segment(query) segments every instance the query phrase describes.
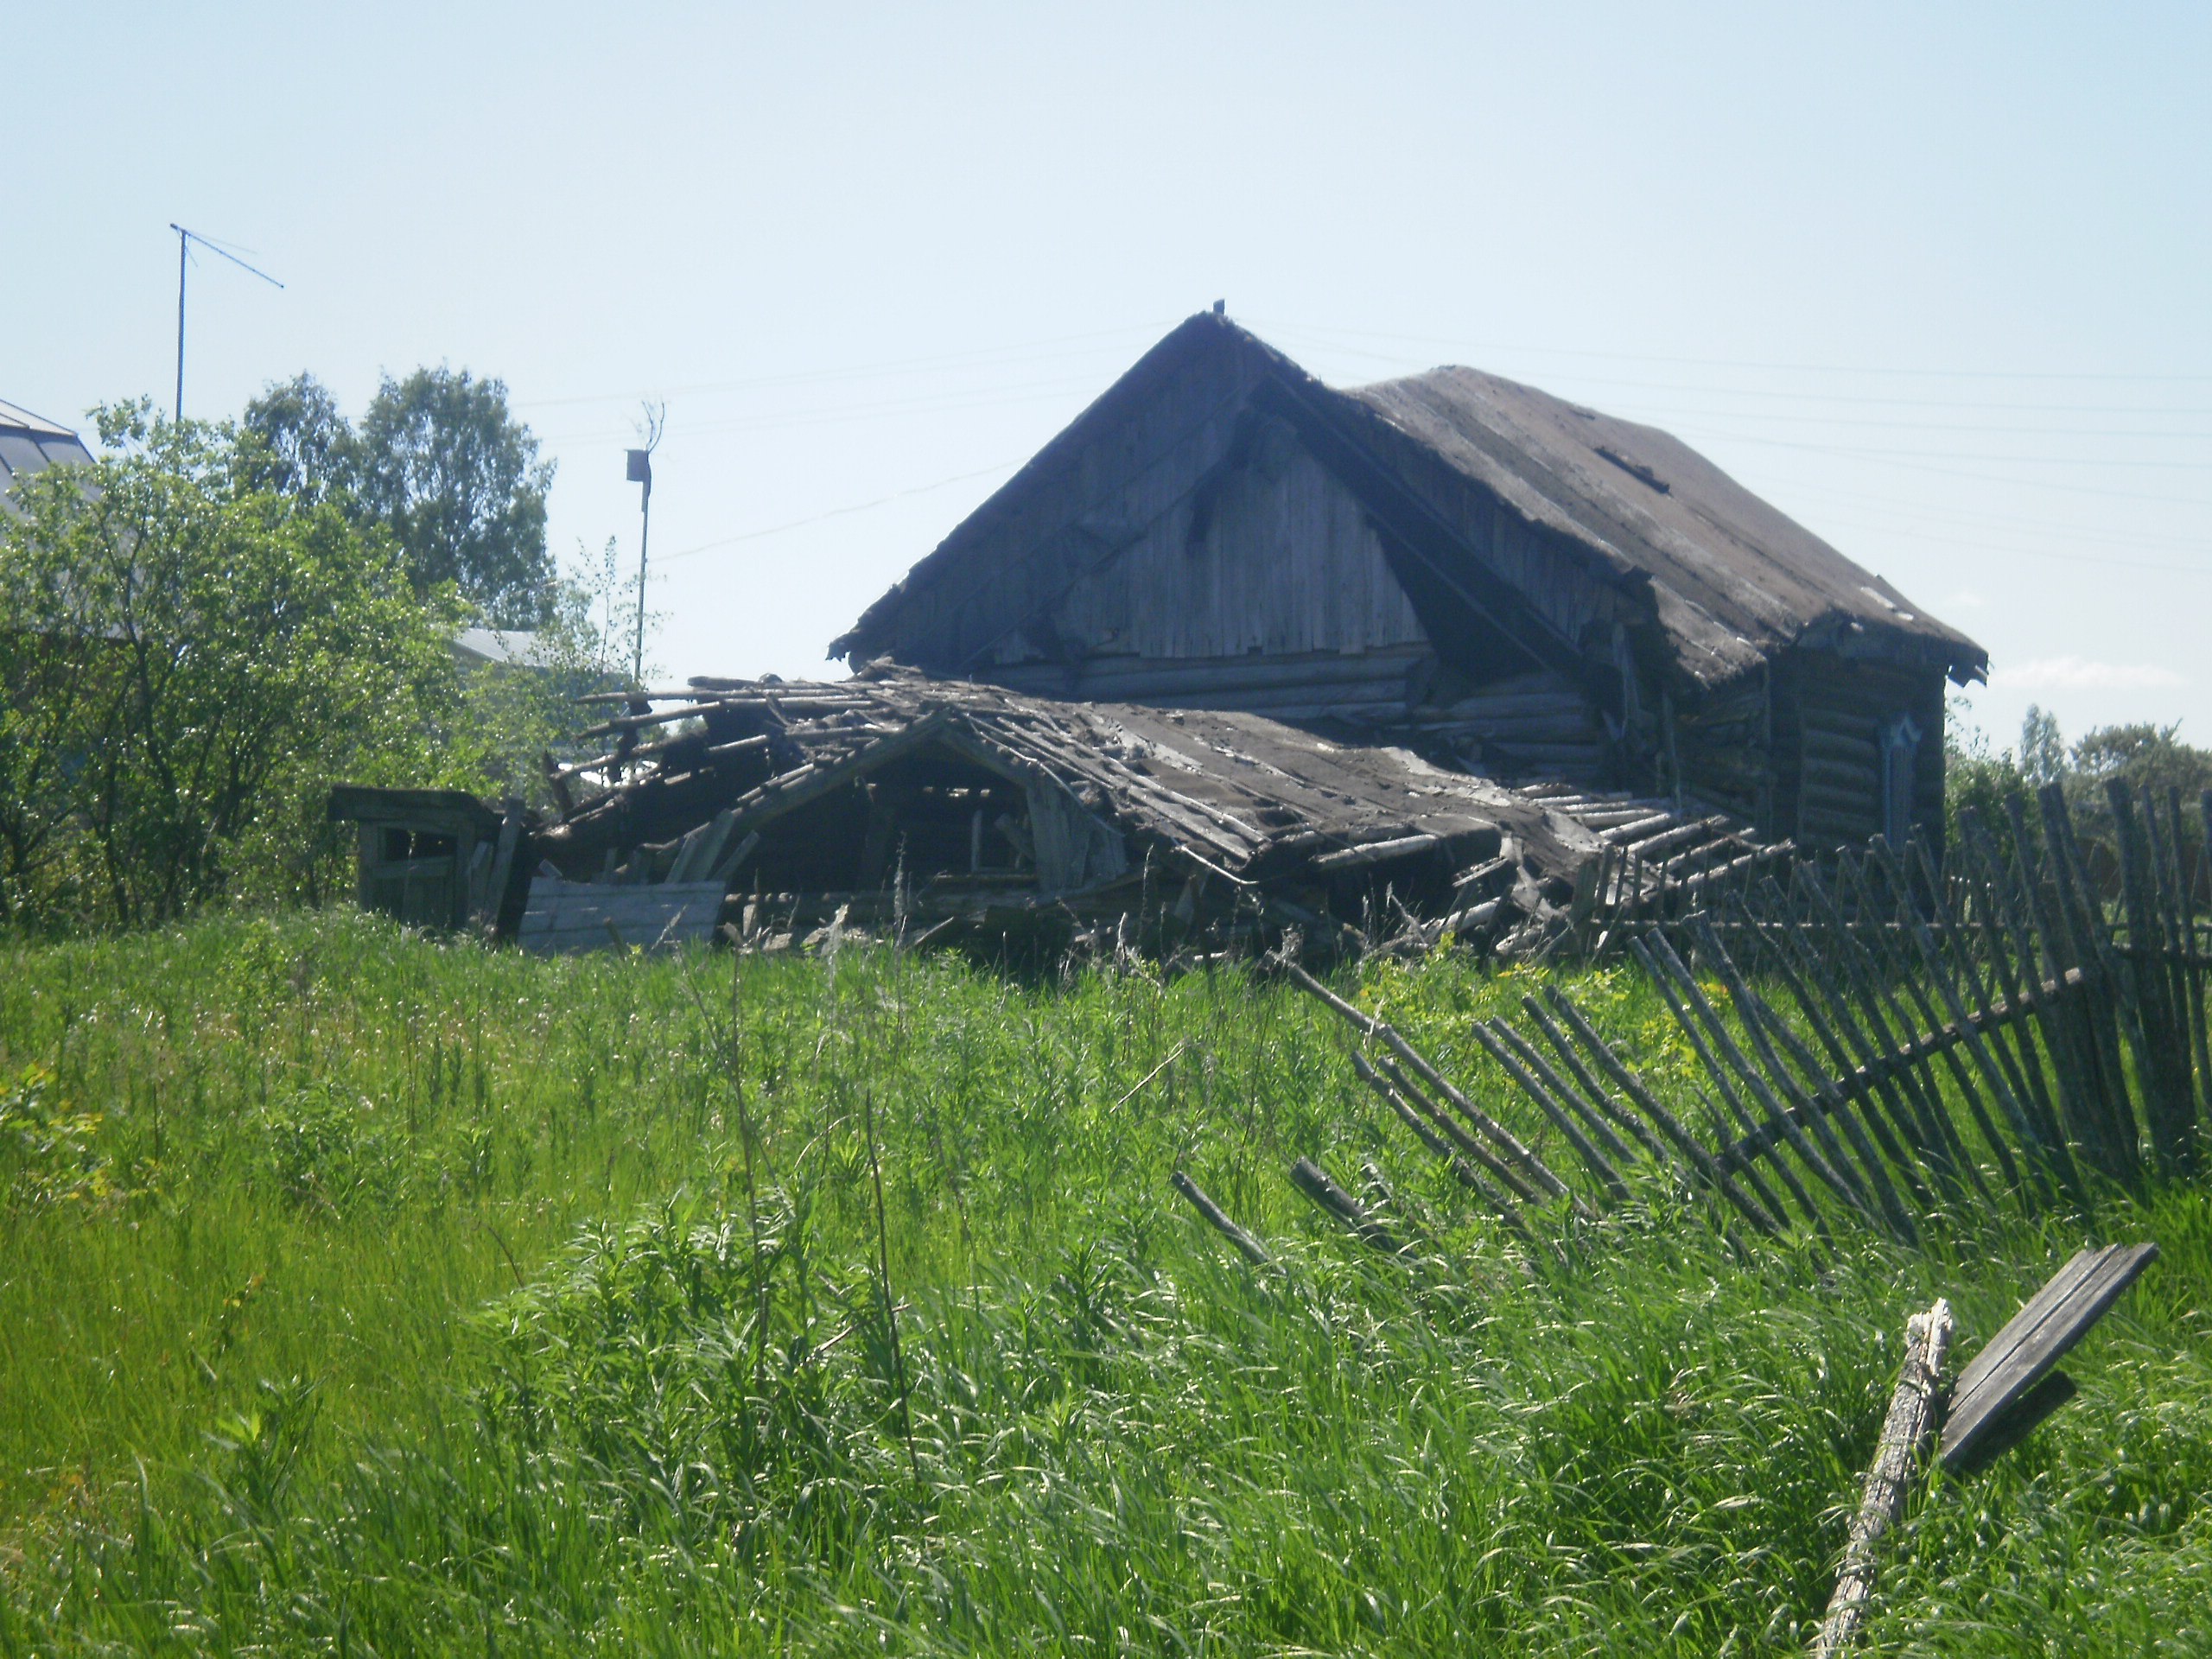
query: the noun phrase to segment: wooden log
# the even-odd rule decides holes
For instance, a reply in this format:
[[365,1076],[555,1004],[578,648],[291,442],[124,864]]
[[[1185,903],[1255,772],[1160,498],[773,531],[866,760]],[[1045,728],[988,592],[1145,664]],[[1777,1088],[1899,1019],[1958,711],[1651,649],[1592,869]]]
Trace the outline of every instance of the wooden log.
[[1941,1456],[1947,1471],[1972,1466],[1986,1440],[2159,1255],[2155,1243],[2079,1251],[1961,1371],[1942,1437]]
[[1624,1180],[1548,1089],[1524,1065],[1510,1046],[1486,1023],[1478,1019],[1471,1027],[1478,1041],[1549,1118],[1615,1203],[1626,1203],[1629,1194]]
[[[1827,1160],[1840,1172],[1847,1172],[1862,1203],[1868,1190],[1892,1230],[1909,1243],[1917,1243],[1917,1231],[1886,1170],[1854,1116],[1839,1109],[1844,1103],[1816,1065],[1808,1066],[1808,1074],[1827,1090],[1833,1105],[1830,1111],[1814,1110],[1815,1101],[1774,1046],[1777,1035],[1794,1044],[1796,1040],[1772,1009],[1749,988],[1706,918],[1693,918],[1700,950],[1720,976],[1764,1070],[1758,1076],[1779,1086],[1787,1101],[1776,1097],[1764,1082],[1754,1081],[1771,1115],[1778,1116],[1794,1108],[1810,1127]],[[1857,1155],[1856,1166],[1830,1123],[1842,1126]]]
[[1432,833],[1422,833],[1345,849],[1319,856],[1312,861],[1312,868],[1317,871],[1332,874],[1433,851],[1445,846],[1444,837]]
[[1707,1189],[1719,1194],[1761,1233],[1777,1237],[1785,1229],[1777,1217],[1742,1190],[1672,1112],[1659,1102],[1611,1048],[1569,999],[1554,987],[1545,988],[1552,1007],[1618,1087],[1677,1148]]
[[[1725,1100],[1740,1105],[1736,1086],[1738,1077],[1760,1097],[1764,1122],[1777,1124],[1805,1166],[1840,1198],[1850,1210],[1872,1223],[1872,1214],[1851,1182],[1812,1145],[1796,1118],[1775,1101],[1728,1033],[1723,1022],[1661,931],[1655,929],[1644,941],[1631,941],[1631,948],[1662,994]],[[1792,1187],[1801,1198],[1807,1217],[1817,1228],[1825,1228],[1825,1219],[1801,1188]]]
[[1442,1160],[1459,1185],[1477,1195],[1516,1232],[1525,1232],[1525,1224],[1516,1202],[1464,1160],[1438,1127],[1424,1120],[1422,1114],[1357,1050],[1352,1056],[1356,1073],[1388,1106],[1432,1154]]
[[1585,1097],[1618,1127],[1626,1131],[1657,1164],[1681,1177],[1687,1174],[1661,1137],[1636,1115],[1620,1108],[1609,1093],[1598,1084],[1560,1026],[1532,994],[1522,996],[1522,1007],[1541,1033]]
[[1231,1220],[1192,1178],[1179,1169],[1171,1173],[1171,1184],[1187,1199],[1202,1217],[1224,1236],[1253,1266],[1270,1266],[1273,1257],[1255,1237]]
[[1863,1623],[1877,1573],[1876,1548],[1884,1534],[1902,1518],[1912,1481],[1933,1429],[1954,1322],[1948,1303],[1940,1299],[1926,1312],[1908,1319],[1904,1361],[1852,1527],[1834,1593],[1812,1649],[1814,1659],[1834,1659],[1848,1649]]
[[1392,1231],[1339,1186],[1318,1165],[1302,1156],[1291,1166],[1291,1179],[1300,1190],[1319,1206],[1332,1214],[1369,1246],[1390,1255],[1399,1255],[1403,1248]]
[[1295,963],[1285,957],[1276,958],[1283,971],[1303,989],[1331,1008],[1364,1035],[1382,1042],[1504,1155],[1551,1196],[1575,1199],[1571,1189],[1530,1149],[1459,1091],[1390,1026],[1361,1011],[1332,992]]

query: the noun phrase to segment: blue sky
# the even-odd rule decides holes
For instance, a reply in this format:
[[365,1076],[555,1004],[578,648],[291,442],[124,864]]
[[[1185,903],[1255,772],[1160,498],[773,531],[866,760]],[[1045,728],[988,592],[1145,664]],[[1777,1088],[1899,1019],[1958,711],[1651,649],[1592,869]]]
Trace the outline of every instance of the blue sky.
[[636,547],[637,504],[621,457],[641,397],[667,400],[653,525],[659,661],[671,673],[822,672],[825,642],[1163,332],[1213,300],[1328,380],[1351,384],[1455,360],[1670,429],[1992,652],[1977,717],[2003,742],[2037,700],[2067,726],[2157,718],[2212,744],[2212,10],[2198,6],[16,6],[0,22],[14,162],[0,182],[0,397],[67,421],[102,398],[169,394],[175,366],[175,220],[235,245],[288,284],[281,293],[206,255],[194,264],[187,412],[232,414],[265,381],[310,369],[357,412],[384,372],[441,361],[501,378],[560,467],[551,503],[556,549]]

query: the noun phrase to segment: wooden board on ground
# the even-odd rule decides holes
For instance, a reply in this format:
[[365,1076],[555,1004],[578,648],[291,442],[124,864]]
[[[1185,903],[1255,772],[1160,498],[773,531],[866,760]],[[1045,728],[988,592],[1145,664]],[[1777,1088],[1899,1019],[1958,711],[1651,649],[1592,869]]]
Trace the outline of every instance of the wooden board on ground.
[[542,954],[564,954],[620,947],[666,948],[709,939],[720,918],[726,891],[719,882],[625,886],[570,882],[543,875],[534,879],[516,941],[525,950]]
[[[1982,1349],[1960,1376],[1942,1438],[1940,1455],[1947,1471],[1974,1466],[1991,1440],[2004,1431],[2009,1414],[2024,1405],[2063,1357],[2086,1334],[2159,1254],[2154,1243],[2082,1250]],[[2041,1407],[2044,1414],[2070,1395],[2069,1389],[2047,1391]]]

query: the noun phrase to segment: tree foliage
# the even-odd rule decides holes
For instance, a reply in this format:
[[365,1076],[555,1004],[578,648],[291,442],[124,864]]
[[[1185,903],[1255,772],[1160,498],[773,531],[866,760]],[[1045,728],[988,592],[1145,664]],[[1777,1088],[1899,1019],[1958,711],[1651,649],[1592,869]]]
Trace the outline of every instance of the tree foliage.
[[450,582],[475,614],[496,626],[514,627],[540,625],[550,615],[555,571],[546,544],[546,498],[555,467],[539,458],[537,439],[510,412],[505,383],[442,366],[418,369],[402,380],[385,376],[357,427],[348,423],[333,394],[309,374],[272,385],[246,407],[242,427],[253,444],[253,475],[270,489],[310,504],[337,502],[358,522],[381,526],[400,548],[418,594]]
[[2181,741],[2178,724],[2134,723],[2094,728],[2069,746],[2054,714],[2031,704],[2016,747],[1995,750],[1961,709],[1947,721],[1947,826],[1955,837],[1962,810],[1970,809],[2002,839],[2007,839],[2005,801],[2013,797],[2031,804],[2041,787],[2056,783],[2064,793],[2081,836],[2094,846],[2114,840],[2107,785],[2117,780],[2136,794],[2148,788],[2164,808],[2176,791],[2183,803],[2183,842],[2193,848],[2202,833],[2196,808],[2202,791],[2212,787],[2212,753]]
[[222,893],[313,893],[329,873],[316,859],[333,849],[320,824],[324,793],[334,779],[426,782],[467,778],[471,756],[439,740],[463,698],[449,641],[463,609],[449,583],[419,594],[390,537],[355,522],[335,503],[274,490],[229,428],[156,420],[143,402],[96,411],[105,455],[89,467],[49,468],[18,486],[20,518],[0,523],[0,601],[12,626],[0,637],[0,912],[16,924],[156,924]]

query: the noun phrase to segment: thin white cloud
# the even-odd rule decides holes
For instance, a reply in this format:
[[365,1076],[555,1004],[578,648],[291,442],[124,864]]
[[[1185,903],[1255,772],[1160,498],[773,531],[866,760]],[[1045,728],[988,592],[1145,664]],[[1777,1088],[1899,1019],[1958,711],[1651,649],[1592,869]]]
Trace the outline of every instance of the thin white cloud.
[[1989,681],[1991,688],[2038,692],[2177,689],[2190,683],[2186,677],[2172,670],[2152,664],[2115,664],[2094,661],[2070,654],[2028,661],[1993,669]]
[[1986,609],[1989,602],[1984,595],[1975,590],[1961,588],[1946,596],[1942,601],[1942,607],[1946,610]]

